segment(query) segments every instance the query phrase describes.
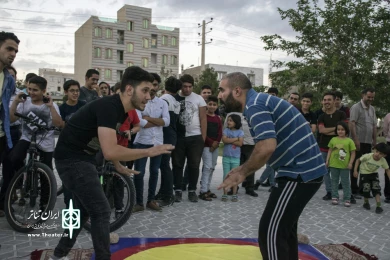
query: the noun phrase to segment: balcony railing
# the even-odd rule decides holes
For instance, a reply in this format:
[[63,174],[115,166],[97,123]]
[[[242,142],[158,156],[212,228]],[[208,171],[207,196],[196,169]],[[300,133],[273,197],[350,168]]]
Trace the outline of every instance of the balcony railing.
[[117,39],[117,44],[124,44],[124,39]]

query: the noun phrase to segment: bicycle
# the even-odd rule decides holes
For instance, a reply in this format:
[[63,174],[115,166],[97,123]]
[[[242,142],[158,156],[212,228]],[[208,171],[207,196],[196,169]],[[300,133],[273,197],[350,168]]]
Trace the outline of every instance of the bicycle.
[[[104,192],[108,201],[109,201],[111,209],[110,224],[110,232],[117,230],[125,224],[131,216],[133,208],[135,204],[135,187],[133,182],[133,178],[126,175],[121,174],[117,172],[114,165],[110,162],[103,159],[103,165],[97,167],[98,175]],[[89,220],[85,223],[84,227],[87,231],[91,231],[91,224]],[[63,185],[57,190],[57,196],[63,193]],[[120,207],[122,212],[119,215],[116,209]],[[125,137],[125,133],[117,133]]]
[[13,177],[7,190],[5,200],[5,214],[8,222],[14,230],[24,233],[30,232],[36,229],[36,227],[48,219],[48,217],[44,218],[43,215],[48,216],[53,209],[56,202],[56,197],[57,185],[55,176],[52,170],[46,165],[40,162],[40,155],[36,138],[39,131],[51,131],[57,129],[56,127],[47,127],[19,113],[14,114],[27,123],[36,127],[32,132],[31,141],[27,153],[25,164]]

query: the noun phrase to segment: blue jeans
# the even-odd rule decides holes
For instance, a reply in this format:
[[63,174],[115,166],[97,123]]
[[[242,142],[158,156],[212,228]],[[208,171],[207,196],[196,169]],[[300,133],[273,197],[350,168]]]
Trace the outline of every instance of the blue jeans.
[[73,196],[73,207],[80,210],[80,228],[73,230],[72,240],[69,238],[69,230],[67,229],[64,231],[68,236],[61,238],[54,252],[55,257],[63,257],[67,255],[75,243],[78,236],[89,217],[91,221],[91,234],[94,248],[97,260],[109,260],[111,255],[110,250],[110,240],[109,236],[110,230],[109,224],[111,211],[109,203],[105,195],[101,184],[98,175],[95,165],[91,163],[74,159],[66,159],[64,160],[55,160],[56,168],[64,186],[72,192]]
[[[144,180],[145,170],[148,157],[147,157],[136,160],[134,163],[134,168],[136,171],[140,171],[140,173],[134,176],[134,183],[136,190],[136,203],[139,205],[143,205]],[[147,202],[151,201],[155,199],[155,196],[158,179],[158,175],[161,162],[161,155],[153,157],[150,158],[149,170],[150,174],[149,180],[148,197]],[[134,145],[134,149],[147,149],[153,147],[153,145],[147,145],[136,143]]]
[[219,149],[218,148],[212,152],[210,152],[210,147],[204,147],[202,157],[203,163],[201,181],[201,185],[200,192],[202,193],[206,192],[210,189],[210,185],[217,161]]
[[275,173],[274,169],[269,166],[269,164],[266,164],[266,168],[262,174],[258,181],[259,183],[263,183],[268,177],[269,182],[271,186],[275,186]]
[[[327,172],[324,176],[324,181],[327,194],[328,193],[332,193],[332,186],[330,170],[331,169],[327,168],[328,171]],[[326,161],[328,152],[321,152],[321,153],[323,157],[325,163]]]
[[240,158],[231,157],[227,156],[223,156],[223,179],[225,179],[226,175],[233,169],[239,166],[240,164]]

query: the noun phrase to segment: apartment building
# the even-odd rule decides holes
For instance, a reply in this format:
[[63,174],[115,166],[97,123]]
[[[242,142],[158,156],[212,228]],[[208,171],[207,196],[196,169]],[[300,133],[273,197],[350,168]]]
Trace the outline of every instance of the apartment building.
[[93,68],[97,69],[100,73],[100,80],[110,84],[114,84],[121,80],[125,69],[130,66],[139,66],[150,72],[160,73],[162,68],[169,71],[174,75],[178,75],[179,45],[179,28],[175,28],[157,25],[152,24],[152,9],[129,5],[125,5],[121,9],[117,11],[117,19],[114,19],[92,16],[75,32],[75,78],[83,85],[85,81],[85,74],[88,69]]
[[59,96],[64,94],[63,87],[64,82],[70,79],[74,79],[75,75],[70,73],[66,73],[60,72],[55,69],[47,68],[39,68],[38,74],[47,80],[47,87],[46,91],[52,95],[55,96]]
[[[247,75],[253,86],[258,86],[263,85],[263,75],[264,71],[262,68],[244,67],[240,66],[236,66],[217,64],[205,64],[205,68],[213,68],[215,72],[217,72],[218,76],[218,80],[221,80],[224,75],[229,73],[236,72],[241,72]],[[193,76],[194,78],[198,78],[201,74],[201,66],[196,66],[198,67],[194,67],[188,68],[182,71],[182,74],[189,74]]]

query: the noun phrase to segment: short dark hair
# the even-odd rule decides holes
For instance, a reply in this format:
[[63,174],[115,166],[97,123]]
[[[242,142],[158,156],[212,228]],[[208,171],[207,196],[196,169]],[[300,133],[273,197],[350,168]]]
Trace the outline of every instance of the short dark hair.
[[180,81],[183,83],[189,83],[193,85],[194,85],[194,79],[191,75],[187,74],[185,74],[180,77]]
[[218,104],[218,98],[215,96],[209,96],[207,100],[207,103],[212,102],[214,102]]
[[0,46],[7,40],[12,40],[16,42],[18,45],[20,42],[20,41],[17,36],[13,33],[9,32],[5,32],[3,31],[1,32],[0,33]]
[[294,92],[290,93],[290,94],[289,98],[293,93],[293,95],[297,95],[299,100],[300,98],[300,94],[297,92]]
[[113,87],[113,90],[112,90],[115,94],[117,91],[117,90],[121,88],[121,82],[117,82]]
[[228,117],[232,118],[231,119],[235,124],[235,129],[240,129],[242,125],[241,120],[241,116],[240,116],[236,114],[230,114]]
[[334,91],[333,94],[334,92],[335,98],[337,97],[341,99],[342,101],[343,97],[343,96],[342,92],[338,91]]
[[229,88],[232,89],[237,86],[238,86],[245,90],[248,90],[252,88],[252,84],[249,79],[244,73],[238,72],[232,72],[234,73],[230,73],[223,76],[222,80],[223,80],[227,79]]
[[126,68],[121,81],[120,91],[123,92],[126,90],[126,85],[130,85],[135,88],[140,84],[143,82],[148,82],[152,83],[154,80],[153,76],[150,73],[143,69],[137,66],[133,66]]
[[367,92],[371,92],[374,93],[375,91],[375,89],[371,87],[370,87],[363,89],[361,92],[361,94],[367,94]]
[[349,136],[350,131],[347,123],[343,121],[338,121],[340,122],[337,122],[335,129],[335,133],[337,136],[337,128],[339,125],[343,127],[346,133],[346,136]]
[[268,88],[267,94],[268,93],[273,93],[277,95],[279,94],[277,93],[279,93],[277,88],[275,87],[272,87]]
[[68,80],[64,83],[63,87],[64,91],[68,91],[70,87],[74,85],[78,86],[79,90],[80,89],[80,85],[78,81],[74,80],[70,79],[72,80]]
[[159,84],[161,83],[161,77],[156,73],[150,73],[153,77],[155,81],[156,79]]
[[47,80],[45,78],[38,76],[36,76],[29,79],[29,83],[36,84],[41,90],[45,90],[47,86]]
[[212,90],[211,86],[207,85],[203,85],[201,88],[201,90],[208,89]]
[[330,91],[326,92],[322,95],[322,100],[325,96],[330,95],[333,97],[334,100],[336,96],[335,96],[334,92],[328,92]]
[[98,71],[95,69],[88,69],[86,73],[85,77],[89,78],[92,77],[93,73],[94,74],[100,75],[99,71]]
[[17,75],[17,71],[16,70],[13,66],[9,65],[11,66],[7,66],[8,71],[9,70],[13,70],[16,76]]
[[173,93],[177,93],[182,87],[182,82],[173,76],[170,76],[170,77],[166,79],[165,84],[165,89],[170,92]]
[[25,82],[29,82],[30,79],[39,75],[35,74],[36,73],[28,73],[25,78]]
[[311,102],[313,98],[313,94],[311,93],[307,93],[309,92],[305,93],[302,95],[302,99],[305,98],[307,98],[311,100]]
[[109,87],[107,88],[110,88],[110,85],[107,83],[103,81],[99,83],[99,88],[101,84],[105,84]]
[[379,143],[377,144],[372,148],[378,151],[387,155],[390,153],[390,146],[385,143]]

